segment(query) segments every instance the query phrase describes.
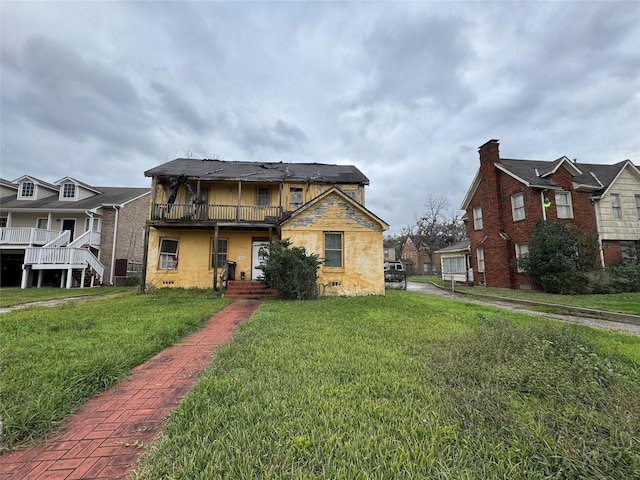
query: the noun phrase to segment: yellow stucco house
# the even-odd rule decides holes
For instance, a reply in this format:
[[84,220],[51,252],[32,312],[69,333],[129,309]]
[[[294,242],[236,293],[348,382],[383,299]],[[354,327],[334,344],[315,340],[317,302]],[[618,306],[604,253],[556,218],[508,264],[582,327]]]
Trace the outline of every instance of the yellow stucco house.
[[177,287],[220,288],[221,276],[228,276],[229,283],[257,281],[263,272],[257,268],[262,262],[264,249],[271,241],[288,238],[294,246],[305,247],[307,252],[316,254],[324,261],[318,273],[320,295],[384,295],[383,256],[383,233],[389,226],[365,207],[365,187],[370,181],[354,166],[311,163],[265,163],[179,158],[146,171],[144,175],[152,178],[151,207],[146,229],[146,253],[143,283],[146,287]]

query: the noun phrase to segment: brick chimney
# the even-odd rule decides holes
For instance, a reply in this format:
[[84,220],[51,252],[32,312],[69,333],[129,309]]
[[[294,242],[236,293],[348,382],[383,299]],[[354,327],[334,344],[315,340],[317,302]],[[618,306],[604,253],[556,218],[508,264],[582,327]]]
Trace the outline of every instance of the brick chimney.
[[479,149],[480,163],[481,165],[494,164],[500,162],[499,153],[499,140],[493,139],[480,146]]

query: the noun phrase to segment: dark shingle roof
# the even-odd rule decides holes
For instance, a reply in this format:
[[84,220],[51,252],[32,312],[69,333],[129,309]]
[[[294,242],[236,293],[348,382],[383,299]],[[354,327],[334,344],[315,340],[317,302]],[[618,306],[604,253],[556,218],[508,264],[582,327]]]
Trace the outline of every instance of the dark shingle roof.
[[209,180],[226,180],[254,182],[279,182],[285,180],[324,183],[358,183],[368,185],[370,181],[355,166],[347,165],[337,165],[314,163],[289,163],[249,162],[178,158],[148,170],[144,174],[149,177],[176,177],[183,174],[191,178],[199,178]]
[[103,193],[91,197],[76,201],[60,201],[58,195],[54,195],[36,200],[18,200],[16,195],[2,198],[1,205],[2,209],[41,209],[64,210],[87,210],[106,205],[119,205],[125,203],[150,192],[150,188],[110,187],[91,187]]

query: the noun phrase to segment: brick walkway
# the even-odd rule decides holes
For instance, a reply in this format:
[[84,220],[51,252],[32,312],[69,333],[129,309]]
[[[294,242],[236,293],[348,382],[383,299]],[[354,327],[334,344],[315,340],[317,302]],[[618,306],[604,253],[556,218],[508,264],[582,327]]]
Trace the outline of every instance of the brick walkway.
[[166,419],[192,387],[211,360],[218,346],[225,344],[231,337],[238,323],[250,317],[258,307],[259,302],[242,300],[235,302],[214,315],[201,330],[184,339],[180,343],[166,349],[132,371],[131,376],[90,400],[72,416],[60,434],[48,438],[46,442],[27,449],[8,452],[0,456],[0,480],[33,479],[119,479],[128,477],[146,448],[161,431]]

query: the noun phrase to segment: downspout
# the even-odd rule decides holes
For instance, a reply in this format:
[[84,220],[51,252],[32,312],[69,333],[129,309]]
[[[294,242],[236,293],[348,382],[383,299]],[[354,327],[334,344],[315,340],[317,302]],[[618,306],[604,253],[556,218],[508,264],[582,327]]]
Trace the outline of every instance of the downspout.
[[119,205],[114,205],[113,207],[115,211],[114,231],[113,235],[112,250],[112,254],[110,272],[110,282],[113,287],[114,284],[114,277],[115,259],[116,247],[117,235],[119,212]]
[[541,190],[541,201],[543,220],[545,221],[547,220],[546,216],[545,199],[544,194],[544,190]]
[[600,204],[592,199],[593,204],[595,213],[596,221],[596,231],[598,239],[598,245],[601,263],[602,268],[605,268],[605,262],[603,249],[601,237],[600,232],[600,223],[599,206]]

